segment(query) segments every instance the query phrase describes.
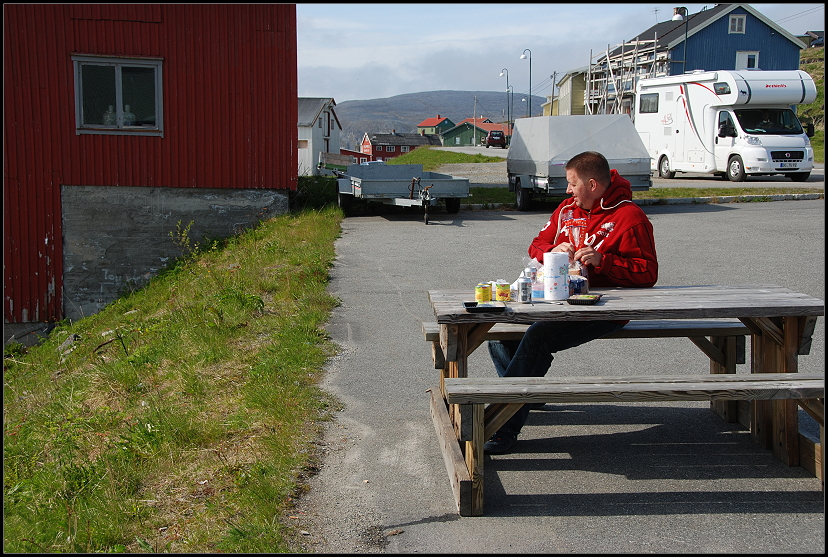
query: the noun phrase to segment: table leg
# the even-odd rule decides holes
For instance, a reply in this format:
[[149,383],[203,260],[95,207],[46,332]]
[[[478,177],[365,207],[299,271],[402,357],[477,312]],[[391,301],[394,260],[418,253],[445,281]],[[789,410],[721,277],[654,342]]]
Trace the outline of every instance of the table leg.
[[[769,319],[763,318],[750,320],[762,332],[752,334],[752,345],[751,372],[756,373],[796,373],[798,369],[798,354],[801,332],[804,325],[804,318],[794,317]],[[791,400],[754,401],[751,423],[751,435],[762,447],[773,450],[775,457],[790,466],[799,465],[799,439],[797,403]]]
[[[710,360],[710,374],[732,374],[736,373],[738,339],[744,337],[731,336],[729,337],[711,337],[710,340],[714,346],[724,354],[725,358],[725,366],[713,359]],[[729,423],[735,423],[739,421],[739,401],[733,400],[721,400],[717,401],[711,401],[711,410],[718,414],[724,420]]]

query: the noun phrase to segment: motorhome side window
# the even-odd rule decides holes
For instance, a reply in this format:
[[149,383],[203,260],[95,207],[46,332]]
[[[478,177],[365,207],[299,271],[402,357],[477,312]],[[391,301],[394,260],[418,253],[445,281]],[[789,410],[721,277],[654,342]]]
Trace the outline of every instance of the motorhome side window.
[[731,92],[730,88],[728,83],[724,82],[718,82],[713,84],[715,95],[723,95],[730,94]]
[[729,131],[735,131],[735,126],[731,117],[729,113],[725,111],[721,111],[719,114],[718,128],[720,133],[724,132],[725,134]]
[[640,99],[639,113],[658,113],[658,93],[653,93],[651,94],[641,94]]

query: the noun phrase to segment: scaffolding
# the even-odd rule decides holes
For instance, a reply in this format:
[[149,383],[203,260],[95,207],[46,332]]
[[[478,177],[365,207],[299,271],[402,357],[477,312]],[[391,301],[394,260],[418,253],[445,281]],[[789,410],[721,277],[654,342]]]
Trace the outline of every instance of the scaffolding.
[[639,79],[669,75],[671,61],[667,48],[659,48],[656,34],[652,40],[642,40],[638,37],[634,40],[623,43],[612,48],[608,45],[606,50],[594,56],[590,50],[590,62],[587,69],[585,97],[584,101],[587,115],[624,113],[631,114],[635,96],[636,85]]

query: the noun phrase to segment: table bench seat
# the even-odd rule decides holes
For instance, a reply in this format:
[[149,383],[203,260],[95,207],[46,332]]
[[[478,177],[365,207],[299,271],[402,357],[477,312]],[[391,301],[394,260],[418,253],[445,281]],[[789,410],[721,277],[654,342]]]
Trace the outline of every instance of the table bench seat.
[[[774,373],[751,374],[615,377],[471,378],[444,378],[444,397],[432,392],[432,415],[452,483],[460,514],[466,516],[482,515],[483,505],[482,484],[483,444],[525,403],[649,402],[668,401],[795,400],[824,427],[824,374]],[[447,404],[457,404],[459,409],[455,423],[449,419]]]
[[[610,339],[633,338],[689,338],[710,357],[725,366],[724,357],[719,354],[720,350],[704,337],[734,338],[735,344],[735,364],[745,364],[746,336],[751,334],[750,329],[737,319],[684,319],[682,320],[652,320],[630,321],[620,330],[603,338]],[[482,341],[499,340],[521,340],[529,325],[517,323],[497,323],[482,337]],[[444,369],[445,359],[440,343],[440,333],[439,324],[435,322],[423,322],[422,327],[425,340],[432,343],[432,353],[435,369]]]

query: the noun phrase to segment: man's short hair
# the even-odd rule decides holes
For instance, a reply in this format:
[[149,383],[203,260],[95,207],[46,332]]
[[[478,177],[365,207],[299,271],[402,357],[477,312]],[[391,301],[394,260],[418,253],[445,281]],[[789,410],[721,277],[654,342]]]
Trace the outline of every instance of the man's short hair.
[[565,170],[574,170],[581,180],[586,180],[593,179],[604,187],[608,187],[611,181],[610,168],[607,159],[600,153],[593,151],[587,151],[574,156],[569,160],[565,166]]

